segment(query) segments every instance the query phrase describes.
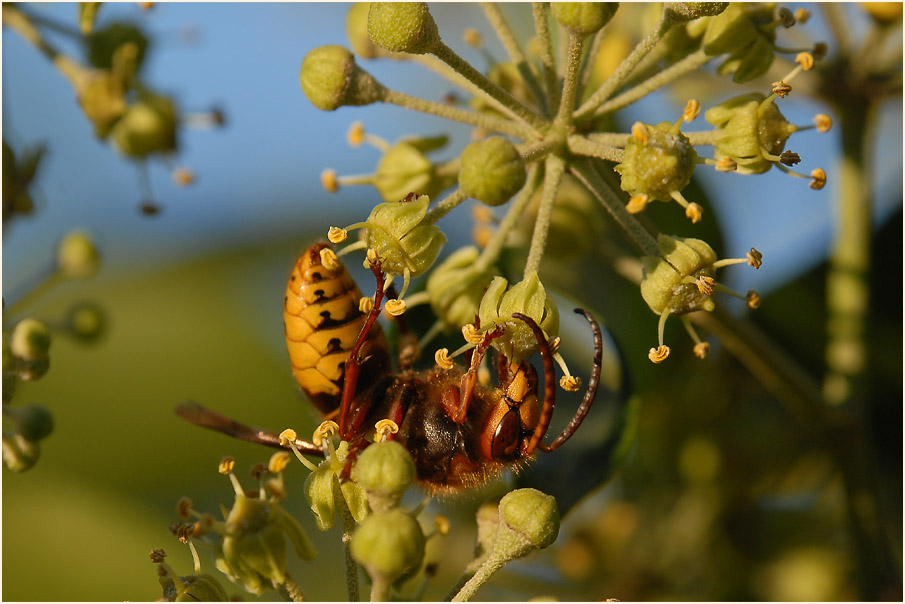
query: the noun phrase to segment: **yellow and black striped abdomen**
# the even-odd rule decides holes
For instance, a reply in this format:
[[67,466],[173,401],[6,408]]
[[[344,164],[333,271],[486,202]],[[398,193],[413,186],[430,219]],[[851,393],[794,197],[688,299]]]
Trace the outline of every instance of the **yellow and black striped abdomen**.
[[[312,246],[299,257],[288,281],[284,305],[284,322],[287,347],[293,372],[298,383],[318,409],[326,415],[337,408],[341,399],[345,364],[367,317],[359,310],[360,290],[343,265],[331,271],[321,263],[320,251],[329,246],[323,242]],[[359,390],[373,382],[382,373],[389,372],[389,358],[386,341],[380,326],[375,322],[362,349],[362,358],[370,357],[363,367],[359,383]]]

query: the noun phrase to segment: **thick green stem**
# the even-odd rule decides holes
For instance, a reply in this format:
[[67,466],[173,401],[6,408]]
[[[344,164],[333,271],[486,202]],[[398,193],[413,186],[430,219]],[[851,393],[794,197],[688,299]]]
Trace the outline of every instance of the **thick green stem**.
[[552,39],[549,29],[549,25],[547,17],[547,3],[533,2],[532,6],[534,22],[540,49],[540,57],[543,69],[549,107],[555,107],[559,105],[560,90],[552,44]]
[[[598,158],[614,162],[621,162],[624,156],[624,152],[622,148],[594,141],[579,135],[570,135],[567,140],[567,145],[570,152],[574,154]],[[623,136],[622,141],[623,147],[626,141]]]
[[441,42],[432,50],[436,56],[477,86],[488,95],[494,98],[535,129],[544,130],[546,126],[545,120],[514,98],[505,90],[490,80],[455,53],[451,48]]
[[498,111],[504,114],[509,115],[514,119],[518,119],[512,112],[496,99],[484,94],[481,89],[458,72],[435,56],[433,55],[424,54],[420,55],[409,55],[405,57],[419,63],[425,67],[433,71],[448,81],[469,93],[474,97],[480,97]]
[[624,203],[618,194],[614,191],[610,187],[597,172],[592,160],[586,159],[570,163],[570,170],[598,200],[618,224],[645,255],[658,257],[660,253],[656,238],[648,232],[640,222],[625,209]]
[[474,265],[475,271],[479,273],[488,270],[493,263],[497,261],[509,234],[519,221],[538,186],[542,174],[535,163],[529,169],[527,183],[512,202],[509,210],[491,239],[485,247]]
[[526,59],[519,42],[502,12],[495,3],[482,2],[481,5],[489,21],[496,31],[499,38],[526,84],[542,113],[547,114],[548,110],[545,96],[540,84]]
[[612,113],[629,105],[686,74],[696,70],[714,58],[705,54],[702,50],[698,50],[675,64],[633,87],[625,92],[603,103],[593,111],[593,117],[598,117],[605,114]]
[[605,27],[595,34],[580,67],[579,76],[579,85],[576,94],[579,99],[583,93],[585,88],[593,73],[593,65],[599,52],[608,29]]
[[664,15],[660,21],[621,63],[619,67],[578,109],[575,113],[575,120],[582,119],[592,114],[598,106],[620,88],[640,61],[646,56],[670,29],[674,22]]
[[574,108],[579,78],[579,70],[586,39],[586,37],[570,32],[564,67],[564,80],[562,96],[556,118],[554,123],[565,125],[570,125],[572,120],[571,115]]
[[505,565],[508,560],[500,557],[490,556],[472,577],[468,580],[451,600],[453,602],[461,602],[470,601],[476,594],[482,585],[496,572]]
[[402,92],[386,89],[382,100],[399,106],[459,122],[487,130],[527,140],[537,138],[534,130],[522,124],[504,119],[461,109],[411,96]]
[[545,174],[540,203],[524,272],[525,279],[532,272],[537,272],[544,252],[557,191],[565,171],[565,161],[557,155],[549,155],[545,161]]
[[370,602],[386,602],[389,596],[390,584],[388,581],[379,575],[372,577],[372,583],[370,595]]
[[455,191],[435,205],[425,216],[420,223],[424,224],[432,224],[443,217],[465,200],[467,196],[460,188]]
[[358,602],[360,598],[359,593],[358,566],[351,554],[350,546],[356,523],[347,505],[338,480],[334,478],[333,487],[334,499],[341,521],[343,533],[342,537],[344,556],[348,602]]
[[281,583],[274,581],[273,586],[276,590],[291,601],[296,602],[302,602],[307,601],[299,586],[287,572],[284,576],[284,581]]
[[684,133],[688,138],[690,143],[695,146],[714,145],[716,140],[718,131],[716,130],[710,130],[712,131],[684,132]]

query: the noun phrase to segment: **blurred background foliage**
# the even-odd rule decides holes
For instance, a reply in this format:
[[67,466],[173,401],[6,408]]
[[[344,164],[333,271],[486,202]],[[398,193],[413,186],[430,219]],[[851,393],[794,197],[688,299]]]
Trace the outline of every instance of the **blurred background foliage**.
[[[386,106],[317,113],[300,92],[296,75],[303,55],[316,45],[344,42],[346,4],[157,4],[147,11],[132,3],[101,6],[96,28],[120,21],[135,24],[148,37],[143,80],[172,95],[184,115],[221,108],[227,120],[221,129],[181,132],[175,163],[149,162],[150,193],[162,212],[149,218],[137,210],[148,200],[140,169],[95,137],[68,84],[46,59],[6,27],[3,31],[3,137],[20,158],[40,145],[47,147],[29,187],[35,211],[3,222],[3,299],[8,308],[52,270],[55,244],[75,226],[92,234],[104,258],[101,270],[92,280],[62,283],[26,309],[54,330],[51,369],[42,381],[18,384],[15,403],[36,401],[52,410],[56,424],[34,469],[19,475],[3,470],[3,598],[9,600],[150,600],[161,595],[147,552],[165,546],[177,571],[189,573],[191,558],[167,531],[176,500],[185,494],[209,512],[231,499],[231,485],[214,469],[222,454],[234,455],[241,473],[270,453],[182,423],[171,411],[176,403],[191,398],[241,421],[277,430],[292,424],[304,435],[319,421],[291,378],[282,337],[281,296],[295,256],[332,226],[362,219],[377,199],[370,188],[346,188],[332,198],[316,184],[325,166],[350,174],[371,172],[378,155],[370,149],[349,150],[342,135],[356,119],[389,141],[414,133],[452,135],[446,158],[468,141],[468,130]],[[902,534],[902,122],[901,92],[877,103],[869,119],[867,185],[874,208],[866,364],[856,413],[834,421],[828,434],[821,419],[767,388],[718,342],[706,362],[678,353],[658,367],[646,361],[656,321],[632,285],[613,272],[605,244],[561,265],[544,265],[543,280],[603,319],[625,365],[623,391],[602,398],[571,446],[542,461],[522,480],[545,487],[562,471],[575,480],[561,495],[571,508],[556,546],[507,567],[480,592],[481,599],[520,599],[547,594],[565,600],[901,600]],[[732,287],[761,291],[763,306],[747,316],[819,384],[825,370],[827,258],[839,216],[834,207],[841,145],[839,128],[829,135],[799,136],[794,149],[830,175],[826,189],[816,193],[774,171],[752,178],[701,171],[693,195],[708,211],[693,233],[677,214],[655,206],[646,213],[662,230],[706,238],[723,258],[757,246],[766,258],[761,271],[729,274]],[[311,600],[346,599],[338,529],[320,535],[303,501],[301,467],[288,472],[288,508],[303,523],[322,554],[311,564],[292,570]],[[441,563],[424,596],[440,599],[470,558],[476,508],[499,484],[479,493],[431,505],[452,520],[453,533],[431,543],[427,558]],[[619,114],[624,129],[641,115],[649,122],[672,118],[692,93],[706,106],[737,92],[704,73],[680,86],[675,98],[657,94]],[[851,530],[849,486],[839,464],[851,442],[862,451],[874,505],[861,512],[880,530],[865,553]],[[459,43],[463,27],[481,29],[492,55],[505,56],[477,6],[432,6],[445,40],[478,66],[486,66],[478,52]],[[636,441],[618,471],[604,486],[594,440],[611,428],[599,423],[615,409],[628,410]],[[368,66],[387,85],[439,101],[449,84],[417,67],[380,59]],[[25,6],[30,13],[62,26],[47,33],[61,51],[82,58],[74,4],[40,4]],[[99,304],[107,321],[100,339],[86,345],[58,328],[73,303]],[[816,111],[832,112],[833,103],[801,94],[781,107],[792,123],[806,123]],[[587,372],[591,351],[589,334],[575,327],[565,339],[578,372]],[[455,247],[468,241],[473,223],[463,210],[439,223]],[[643,6],[618,13],[627,49],[643,34]],[[859,41],[874,24],[861,6],[844,6],[851,40]],[[834,46],[823,12],[817,9],[805,32]],[[191,187],[177,187],[170,178],[175,166],[188,166],[197,178]],[[901,4],[889,39],[901,49]],[[506,6],[515,24],[528,28],[531,19]],[[370,284],[361,270],[352,270],[367,291]]]

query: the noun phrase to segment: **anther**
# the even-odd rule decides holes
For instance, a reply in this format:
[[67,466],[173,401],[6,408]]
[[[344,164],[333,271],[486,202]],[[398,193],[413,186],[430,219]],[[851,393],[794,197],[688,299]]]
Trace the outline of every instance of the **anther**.
[[370,265],[379,265],[380,260],[377,252],[373,248],[369,248],[366,253],[366,262]]
[[391,434],[396,434],[398,431],[398,425],[390,419],[380,419],[375,425],[375,442],[380,442],[386,439]]
[[171,176],[174,183],[178,186],[188,186],[194,183],[195,179],[195,175],[193,171],[185,167],[179,167],[173,171]]
[[686,217],[690,219],[693,224],[698,223],[702,218],[703,212],[703,208],[698,204],[692,201],[685,209],[685,213]]
[[723,172],[729,172],[736,171],[738,166],[736,161],[732,160],[730,156],[724,156],[715,162],[715,170]]
[[438,534],[444,536],[450,533],[450,524],[449,519],[442,515],[437,515],[434,519],[434,525]]
[[684,122],[688,123],[694,120],[699,114],[701,110],[701,106],[699,102],[695,99],[690,99],[687,103],[683,111],[682,117]]
[[669,347],[665,345],[661,345],[657,348],[651,348],[648,356],[650,360],[654,363],[660,363],[664,361],[669,355],[670,351]]
[[707,342],[698,342],[694,347],[693,351],[696,357],[700,359],[705,359],[709,354],[710,348],[710,344]]
[[339,270],[342,266],[333,250],[326,247],[320,250],[319,254],[322,265],[329,270],[334,271]]
[[370,313],[374,306],[374,299],[368,296],[363,296],[359,301],[359,310],[364,314]]
[[551,354],[554,355],[558,353],[561,346],[561,339],[558,335],[549,341],[548,344]]
[[273,453],[269,460],[267,466],[268,471],[272,473],[278,473],[283,471],[288,465],[291,459],[289,453],[284,451]]
[[334,244],[339,244],[346,240],[348,236],[348,232],[344,229],[335,226],[331,226],[328,231],[328,235],[327,236],[329,241]]
[[284,429],[279,435],[279,441],[280,445],[285,447],[291,443],[294,443],[297,439],[297,433],[292,429]]
[[822,60],[826,55],[828,51],[828,45],[823,42],[817,42],[814,46],[811,53],[815,60]]
[[798,23],[802,25],[806,23],[809,19],[811,15],[810,11],[806,9],[802,8],[798,8],[794,14],[795,19]]
[[564,390],[568,392],[576,392],[581,386],[581,379],[577,377],[573,376],[563,376],[560,380],[560,387]]
[[780,162],[787,166],[793,166],[801,162],[801,158],[798,154],[789,150],[784,150],[780,156]]
[[160,548],[155,548],[149,554],[150,558],[153,563],[158,564],[163,563],[166,557],[166,551]]
[[708,276],[702,275],[697,279],[695,283],[699,291],[703,294],[707,296],[712,296],[714,292],[715,288],[715,283],[713,278]]
[[792,90],[792,87],[787,83],[781,80],[771,84],[771,90],[773,94],[775,94],[781,98],[785,98]]
[[754,309],[758,308],[760,304],[760,295],[754,290],[749,290],[745,297],[746,303],[749,308]]
[[813,68],[814,62],[815,61],[814,56],[810,53],[806,52],[802,52],[796,55],[795,62],[801,66],[803,70],[807,71]]
[[813,118],[813,122],[814,122],[819,133],[824,133],[829,132],[832,127],[832,119],[828,115],[824,114],[818,114]]
[[352,123],[347,133],[347,141],[350,146],[354,148],[358,147],[363,143],[365,134],[364,125],[361,121],[357,121]]
[[649,203],[649,196],[644,193],[640,193],[631,197],[626,206],[627,211],[632,214],[637,214],[643,211]]
[[235,465],[235,461],[233,457],[226,456],[221,459],[219,463],[218,468],[219,473],[224,474],[229,474],[233,469]]
[[819,168],[815,168],[810,174],[811,178],[813,179],[809,186],[815,190],[819,190],[823,188],[826,182],[826,176],[825,171]]
[[463,32],[463,41],[469,46],[476,49],[480,49],[483,45],[483,38],[479,32],[474,28],[468,27]]
[[791,10],[783,6],[778,13],[778,17],[781,23],[784,27],[789,28],[795,25],[796,20]]
[[258,463],[253,466],[250,470],[250,474],[253,480],[259,481],[268,473],[268,469],[267,465],[262,463]]
[[746,255],[748,264],[754,268],[759,269],[762,264],[762,253],[756,249],[752,247]]
[[385,306],[387,313],[393,316],[399,316],[405,313],[406,309],[406,301],[399,299],[391,299],[386,301]]
[[312,438],[313,443],[318,446],[322,446],[324,438],[328,438],[338,433],[339,431],[339,426],[336,422],[329,420],[322,422],[314,432]]
[[634,123],[631,129],[632,134],[639,142],[643,144],[647,142],[649,138],[649,134],[647,126],[642,122],[639,121]]
[[462,333],[464,338],[468,343],[475,344],[480,344],[483,340],[483,334],[479,333],[477,329],[474,324],[467,324],[462,327]]
[[336,173],[333,169],[325,169],[320,176],[321,185],[328,193],[335,193],[339,190],[339,185]]
[[190,517],[190,513],[192,506],[192,500],[187,497],[181,497],[177,503],[176,510],[177,514],[181,519],[186,520]]
[[445,370],[449,370],[453,368],[454,364],[449,356],[449,352],[447,348],[439,348],[435,353],[434,358],[437,365],[441,368]]

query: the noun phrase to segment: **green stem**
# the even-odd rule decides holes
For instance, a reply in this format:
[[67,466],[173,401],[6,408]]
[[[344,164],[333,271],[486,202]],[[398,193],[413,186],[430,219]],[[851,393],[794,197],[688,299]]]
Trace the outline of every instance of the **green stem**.
[[462,602],[471,600],[483,584],[496,572],[505,565],[508,560],[491,555],[477,571],[462,587],[451,600],[453,602]]
[[334,478],[333,485],[334,500],[341,520],[343,533],[342,537],[344,556],[348,602],[358,602],[360,598],[359,593],[358,566],[351,554],[350,546],[356,523],[346,503],[345,498],[339,485],[338,479]]
[[519,123],[504,119],[473,112],[414,97],[404,93],[387,89],[384,94],[383,101],[413,110],[434,115],[487,130],[527,140],[536,138],[535,131]]
[[44,278],[18,300],[4,309],[3,313],[4,317],[14,318],[21,313],[29,308],[33,303],[55,287],[67,279],[59,270],[56,270]]
[[274,581],[272,586],[283,596],[294,602],[302,602],[307,601],[299,586],[290,575],[287,571],[284,575],[284,581],[281,583]]
[[545,174],[540,203],[524,272],[524,277],[537,272],[544,252],[557,191],[565,172],[565,161],[557,155],[549,155],[544,162]]
[[436,204],[424,217],[421,221],[422,224],[432,224],[444,216],[464,201],[468,196],[460,189],[458,189]]
[[420,55],[409,55],[405,57],[419,63],[425,67],[433,71],[448,81],[469,93],[474,97],[479,96],[499,112],[510,116],[514,119],[518,119],[512,112],[496,99],[488,96],[477,86],[455,70],[435,56],[426,54]]
[[637,65],[654,47],[675,23],[664,14],[659,22],[622,62],[619,67],[578,109],[575,113],[575,120],[582,119],[592,114],[599,105],[610,97],[625,81]]
[[683,132],[688,138],[690,143],[694,146],[711,145],[715,144],[718,132],[717,130],[713,130],[709,131]]
[[527,163],[538,162],[554,151],[559,149],[562,145],[561,139],[551,136],[537,142],[517,145],[516,147],[523,159]]
[[552,40],[547,17],[547,3],[533,2],[532,6],[534,22],[540,48],[540,57],[543,69],[546,88],[550,107],[555,107],[559,104],[560,90],[552,44]]
[[579,78],[579,69],[581,64],[582,54],[585,47],[586,37],[569,32],[568,47],[566,54],[563,90],[558,112],[554,122],[563,125],[571,125],[571,115],[574,108]]
[[9,27],[15,31],[29,43],[36,47],[70,82],[78,92],[86,75],[86,69],[65,55],[61,54],[58,50],[45,41],[37,27],[32,23],[27,15],[5,2],[2,9],[2,21],[4,25]]
[[825,19],[835,39],[837,49],[840,55],[849,57],[851,48],[851,36],[849,32],[849,22],[844,12],[846,7],[842,4],[828,3],[821,3],[820,7],[823,11]]
[[527,61],[520,45],[506,18],[495,3],[482,2],[481,5],[488,20],[494,28],[503,45],[529,89],[542,113],[547,114],[548,110],[544,93],[533,71]]
[[[623,160],[624,152],[622,148],[594,141],[579,135],[570,135],[567,140],[567,145],[570,152],[577,155],[595,157],[613,162],[620,162]],[[625,139],[623,135],[622,142],[624,146]]]
[[[680,77],[701,67],[714,57],[705,54],[703,50],[699,50],[628,90],[622,94],[615,97],[597,107],[592,114],[595,118],[605,114],[612,113],[631,104],[662,87],[672,82]],[[576,113],[576,118],[580,117]]]
[[541,179],[541,173],[536,164],[530,166],[526,185],[512,202],[510,207],[495,233],[473,265],[476,272],[480,273],[486,271],[499,257],[509,234],[519,221],[538,186]]
[[659,246],[655,237],[649,233],[639,221],[625,209],[625,203],[616,192],[612,190],[598,173],[590,158],[571,163],[570,170],[598,200],[618,224],[645,255],[660,256]]
[[587,139],[596,143],[624,149],[627,144],[628,138],[632,134],[628,133],[604,132],[593,132],[585,135]]
[[477,86],[486,94],[497,100],[536,130],[546,130],[545,120],[533,112],[513,97],[505,90],[490,80],[458,55],[444,43],[440,42],[433,51],[436,56]]
[[580,98],[593,72],[593,66],[605,36],[605,32],[609,30],[605,27],[596,33],[584,58],[580,67],[579,76],[579,85],[576,94],[578,98]]
[[380,575],[372,577],[372,583],[370,595],[370,602],[384,602],[388,600],[390,587],[390,583]]

